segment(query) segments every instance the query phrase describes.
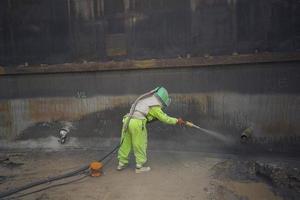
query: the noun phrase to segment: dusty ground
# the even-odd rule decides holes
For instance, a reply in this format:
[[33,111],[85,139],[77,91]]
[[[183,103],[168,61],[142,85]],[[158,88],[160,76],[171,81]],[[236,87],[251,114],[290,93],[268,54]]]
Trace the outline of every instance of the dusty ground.
[[[240,159],[235,156],[194,152],[163,152],[149,151],[149,164],[152,168],[151,172],[143,174],[135,174],[133,165],[121,172],[115,171],[116,163],[115,154],[110,161],[106,163],[103,176],[94,178],[88,176],[82,175],[31,189],[15,195],[13,199],[26,199],[45,200],[49,199],[64,200],[100,199],[107,200],[115,200],[119,199],[126,200],[138,200],[142,199],[147,200],[160,199],[169,200],[192,200],[196,199],[221,200],[268,200],[293,199],[293,197],[284,197],[275,191],[276,189],[264,181],[251,177],[245,175],[249,172],[239,170],[233,168],[235,161]],[[10,188],[22,185],[49,176],[57,175],[77,168],[103,156],[105,152],[86,150],[72,150],[74,151],[38,152],[28,152],[22,153],[2,152],[2,158],[8,156],[9,160],[2,159],[0,166],[0,191],[2,192]],[[38,190],[42,191],[27,195],[26,194]],[[232,176],[232,172],[237,171],[236,175]],[[46,190],[40,190],[46,187],[50,187]],[[74,181],[68,184],[63,183]]]

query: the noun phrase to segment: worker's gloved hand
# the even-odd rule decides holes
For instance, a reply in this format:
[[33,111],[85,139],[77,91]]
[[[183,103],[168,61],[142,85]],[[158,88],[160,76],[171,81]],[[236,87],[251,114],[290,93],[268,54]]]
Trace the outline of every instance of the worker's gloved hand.
[[182,118],[178,118],[177,120],[177,124],[182,126],[183,125],[187,124],[186,123]]

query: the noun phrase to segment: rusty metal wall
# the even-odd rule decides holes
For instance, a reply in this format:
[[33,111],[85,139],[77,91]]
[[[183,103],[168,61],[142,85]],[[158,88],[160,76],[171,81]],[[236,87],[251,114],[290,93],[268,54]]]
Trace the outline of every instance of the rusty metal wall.
[[271,0],[265,1],[255,0],[124,0],[1,0],[0,4],[0,65],[5,66],[17,65],[52,64],[72,62],[98,61],[136,59],[159,58],[196,57],[206,55],[224,55],[265,52],[291,52],[299,51],[300,45],[300,18],[299,14],[300,4],[298,0]]
[[[173,99],[172,104],[167,110],[169,114],[191,120],[205,128],[215,130],[235,140],[235,145],[239,145],[240,134],[245,128],[252,126],[254,130],[253,135],[255,145],[262,144],[269,144],[271,149],[299,152],[300,128],[299,124],[300,116],[300,73],[299,62],[285,62],[279,63],[252,64],[202,67],[196,68],[159,69],[78,73],[37,74],[29,75],[4,75],[0,77],[0,131],[2,139],[19,140],[43,138],[50,136],[57,136],[59,128],[66,122],[71,122],[75,128],[71,131],[71,136],[80,140],[96,138],[101,141],[96,146],[102,144],[104,139],[119,138],[122,117],[129,109],[130,105],[136,96],[159,85],[165,86],[170,92]],[[187,149],[192,150],[203,147],[215,149],[222,148],[222,144],[210,137],[177,127],[167,126],[160,123],[156,123],[149,126],[150,138],[152,148]]]

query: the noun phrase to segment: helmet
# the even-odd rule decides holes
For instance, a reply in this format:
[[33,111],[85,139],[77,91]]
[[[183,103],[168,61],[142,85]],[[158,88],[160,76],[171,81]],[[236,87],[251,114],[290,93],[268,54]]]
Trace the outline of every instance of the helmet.
[[171,102],[171,99],[169,98],[168,91],[163,87],[158,87],[157,86],[156,91],[154,94],[155,96],[159,98],[159,99],[162,103],[165,106],[169,106]]

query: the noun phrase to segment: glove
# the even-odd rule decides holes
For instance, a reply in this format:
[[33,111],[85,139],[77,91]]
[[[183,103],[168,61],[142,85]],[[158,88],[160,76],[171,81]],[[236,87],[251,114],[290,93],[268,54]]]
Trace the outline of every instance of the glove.
[[187,124],[186,123],[182,118],[178,118],[177,120],[177,124],[182,126],[183,125]]

